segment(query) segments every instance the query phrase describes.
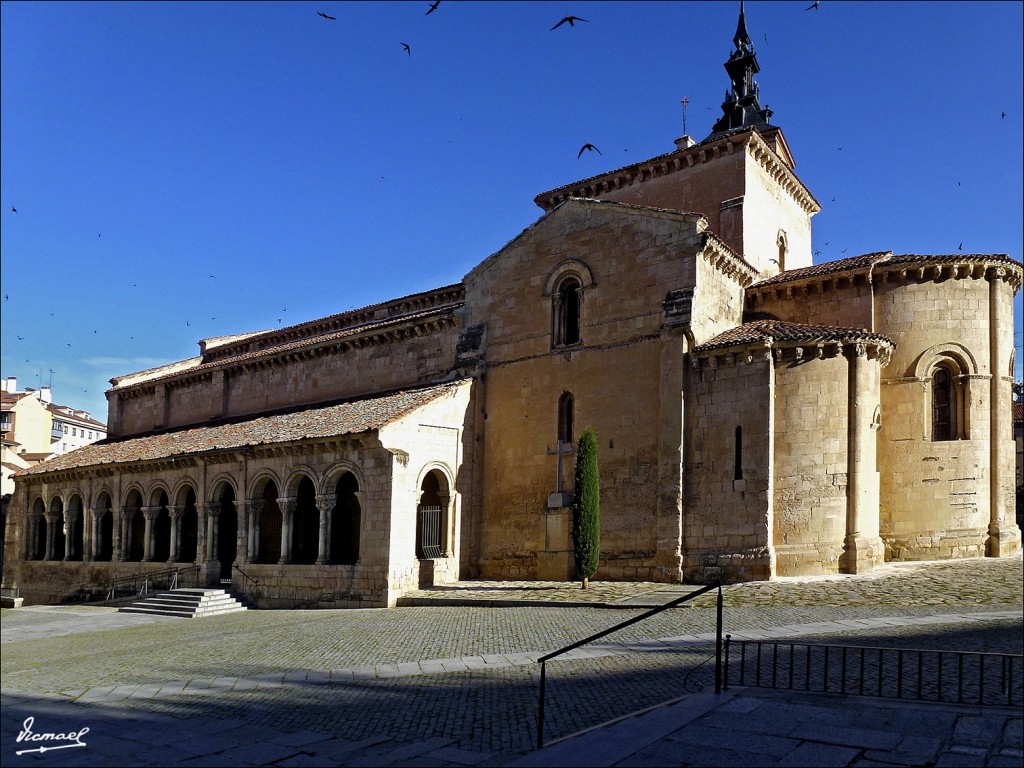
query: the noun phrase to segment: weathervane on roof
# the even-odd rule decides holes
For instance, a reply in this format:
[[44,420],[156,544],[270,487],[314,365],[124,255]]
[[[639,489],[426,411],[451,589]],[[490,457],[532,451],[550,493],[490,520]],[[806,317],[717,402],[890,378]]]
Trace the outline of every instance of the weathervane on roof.
[[689,102],[689,100],[686,96],[681,101],[683,113],[683,134],[684,136],[688,135],[686,129],[686,106]]

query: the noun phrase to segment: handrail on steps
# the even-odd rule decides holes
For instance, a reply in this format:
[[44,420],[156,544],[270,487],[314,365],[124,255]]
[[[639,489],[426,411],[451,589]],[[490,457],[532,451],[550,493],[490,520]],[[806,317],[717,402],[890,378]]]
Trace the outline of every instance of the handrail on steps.
[[546,675],[546,662],[563,654],[669,609],[675,607],[715,589],[718,590],[716,605],[715,679],[715,692],[720,693],[722,689],[722,658],[723,636],[722,631],[723,599],[721,582],[714,582],[689,594],[652,609],[645,613],[627,620],[616,625],[543,656],[537,660],[541,665],[540,687],[538,711],[537,742],[537,749],[543,748],[544,706]]
[[177,589],[179,582],[179,574],[193,572],[197,586],[200,565],[194,564],[189,566],[181,566],[154,571],[132,574],[124,576],[114,577],[107,582],[107,593],[105,601],[110,601],[115,599],[117,587],[127,584],[134,586],[141,578],[141,585],[138,590],[137,597],[148,593],[150,579],[157,579],[170,576],[170,584],[169,589]]

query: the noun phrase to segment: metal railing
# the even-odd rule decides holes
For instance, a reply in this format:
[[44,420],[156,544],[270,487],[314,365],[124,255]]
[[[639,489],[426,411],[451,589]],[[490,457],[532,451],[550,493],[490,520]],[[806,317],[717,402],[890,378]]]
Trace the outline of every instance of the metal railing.
[[[117,577],[106,582],[106,593],[105,602],[131,596],[140,597],[149,593],[150,588],[159,589],[178,589],[184,582],[183,577],[192,576],[192,586],[199,587],[199,578],[200,566],[196,565],[191,566],[157,570]],[[84,585],[79,589],[86,589],[90,585]]]
[[0,597],[7,598],[20,598],[20,587],[0,587]]
[[723,640],[722,625],[723,602],[721,584],[716,582],[635,617],[541,657],[537,660],[541,665],[540,684],[537,723],[537,749],[543,748],[544,713],[546,678],[546,662],[566,653],[624,628],[645,620],[664,611],[675,607],[715,589],[718,590],[716,610],[715,671],[715,692],[719,693],[722,689],[723,676],[722,659]]
[[[1011,654],[780,642],[774,641],[736,640],[726,635],[723,686],[731,684],[890,698],[997,706],[1021,706],[1024,702],[1024,656]],[[739,645],[739,665],[730,660]]]
[[428,559],[440,558],[443,556],[441,546],[442,538],[441,534],[442,508],[438,506],[421,506],[419,510],[420,522],[420,545],[421,557]]

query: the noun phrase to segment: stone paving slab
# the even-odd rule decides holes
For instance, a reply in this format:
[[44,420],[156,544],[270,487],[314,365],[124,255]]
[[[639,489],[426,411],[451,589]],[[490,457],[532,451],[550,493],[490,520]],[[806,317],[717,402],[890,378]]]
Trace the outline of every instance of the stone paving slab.
[[[326,764],[503,765],[531,753],[539,657],[645,610],[625,601],[668,601],[682,593],[668,585],[606,585],[600,600],[578,609],[579,584],[549,587],[533,583],[533,596],[513,609],[470,606],[354,611],[256,611],[186,622],[104,624],[119,615],[101,609],[1,611],[3,695],[1,762],[12,765],[9,750],[23,718],[29,714],[53,728],[90,725],[89,746],[62,757],[61,765],[321,765]],[[855,765],[905,763],[923,757],[936,764],[1020,765],[1024,750],[1020,713],[807,694],[729,689],[736,694],[693,722],[689,737],[668,733],[615,764],[662,765],[674,754],[674,765],[752,765],[840,758],[856,748]],[[1021,650],[1023,568],[1020,558],[899,565],[878,574],[725,587],[726,631],[733,634],[917,647],[922,641],[964,650]],[[714,596],[709,593],[557,660],[549,669],[549,736],[568,734],[676,695],[707,656],[706,647],[713,638]],[[710,740],[723,719],[743,725],[742,735],[711,749],[693,742]],[[208,754],[196,755],[156,736],[194,734]],[[574,746],[600,737],[601,728],[591,729]],[[998,723],[1000,728],[981,728],[971,717]],[[617,600],[625,613],[603,609]],[[899,734],[895,745],[877,734]],[[798,744],[782,756],[776,746]],[[686,738],[685,762],[678,756]]]

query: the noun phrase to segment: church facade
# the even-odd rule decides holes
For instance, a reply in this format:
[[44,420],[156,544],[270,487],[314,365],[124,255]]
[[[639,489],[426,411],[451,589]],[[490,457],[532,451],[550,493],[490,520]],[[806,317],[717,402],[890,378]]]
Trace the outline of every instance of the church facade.
[[1020,263],[1003,254],[918,255],[877,252],[817,265],[811,259],[811,220],[821,206],[797,176],[786,139],[759,102],[756,60],[741,8],[722,117],[702,142],[682,136],[666,154],[537,195],[542,217],[453,285],[281,329],[201,341],[198,357],[111,380],[107,439],[18,473],[5,534],[4,586],[18,586],[28,602],[52,601],[115,577],[194,564],[209,585],[225,579],[262,606],[388,607],[409,590],[470,578],[560,580],[574,579],[570,528],[573,442],[586,425],[598,433],[601,480],[601,579],[707,582],[870,571],[886,561],[1012,555],[1022,546],[1013,511],[1014,457],[1011,417],[1013,299],[1024,277]]

